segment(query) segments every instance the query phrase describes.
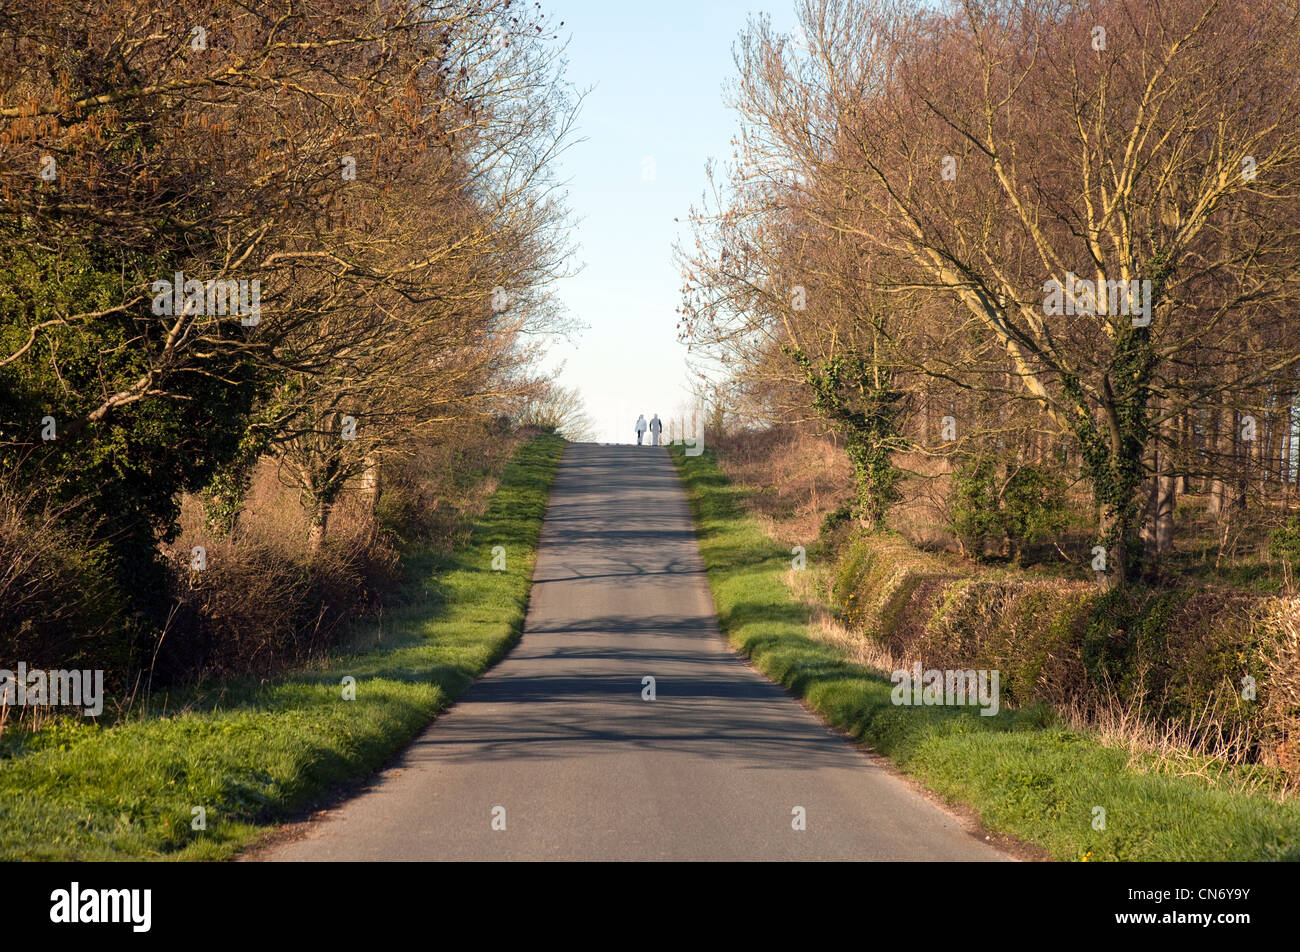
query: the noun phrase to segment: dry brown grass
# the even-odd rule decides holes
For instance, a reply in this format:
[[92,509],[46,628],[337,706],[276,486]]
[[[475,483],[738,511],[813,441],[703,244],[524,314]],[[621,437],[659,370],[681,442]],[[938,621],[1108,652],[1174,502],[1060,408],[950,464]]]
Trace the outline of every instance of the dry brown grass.
[[[398,547],[418,543],[424,551],[447,553],[463,540],[475,518],[483,512],[496,485],[496,474],[529,433],[465,426],[440,442],[423,445],[385,471],[380,503],[374,512],[356,486],[348,485],[332,509],[324,546],[315,552],[310,545],[310,520],[296,492],[282,479],[274,459],[266,458],[257,465],[235,529],[229,536],[213,531],[205,521],[201,498],[191,495],[182,499],[179,537],[163,551],[175,569],[176,617],[149,666],[149,678],[165,683],[207,675],[270,674],[290,666],[318,665],[348,636],[355,620],[381,615],[386,600],[399,588]],[[204,548],[207,568],[198,572],[191,568],[194,547]]]
[[[748,487],[752,492],[749,509],[773,538],[786,544],[807,544],[818,536],[826,516],[854,500],[852,470],[843,447],[832,437],[806,427],[785,426],[715,438],[719,465],[733,483]],[[905,474],[901,487],[903,499],[890,510],[889,525],[914,544],[924,548],[956,550],[956,542],[948,528],[950,517],[947,500],[950,491],[952,465],[945,459],[917,453],[897,454],[896,462]]]
[[1257,633],[1265,647],[1263,658],[1267,674],[1268,693],[1264,699],[1268,721],[1280,726],[1271,748],[1276,764],[1300,780],[1300,595],[1272,599],[1271,609],[1256,620]]
[[[1234,728],[1226,737],[1217,734],[1218,725],[1208,705],[1197,718],[1184,722],[1173,722],[1151,716],[1141,696],[1123,698],[1111,691],[1100,698],[1079,699],[1055,709],[1068,729],[1095,736],[1104,746],[1126,752],[1128,769],[1140,772],[1151,771],[1183,776],[1193,776],[1239,793],[1262,793],[1284,803],[1300,792],[1300,778],[1287,771],[1280,776],[1239,769],[1256,762],[1265,767],[1278,765],[1266,758],[1258,760],[1252,757],[1253,742],[1249,732],[1241,727]],[[1220,738],[1211,744],[1207,739],[1212,736]]]
[[877,671],[887,676],[894,671],[909,667],[912,661],[897,658],[881,643],[849,628],[826,607],[816,593],[815,573],[791,570],[786,573],[786,582],[793,593],[810,607],[812,612],[808,633],[810,637],[834,647],[849,661]]
[[717,439],[718,463],[730,480],[754,491],[747,505],[770,536],[785,544],[809,544],[818,537],[825,516],[853,499],[851,468],[843,450],[831,439],[800,428],[782,427]]
[[[327,545],[313,553],[308,542],[308,520],[293,494],[280,485],[269,460],[259,467],[235,532],[229,538],[208,530],[199,499],[190,496],[182,501],[181,534],[165,552],[175,568],[175,593],[180,607],[178,629],[164,638],[152,673],[167,681],[185,679],[187,674],[267,674],[326,655],[352,621],[376,610],[383,592],[397,584],[397,555],[355,498],[345,498],[331,517]],[[205,549],[206,569],[192,570],[192,551],[197,545]]]

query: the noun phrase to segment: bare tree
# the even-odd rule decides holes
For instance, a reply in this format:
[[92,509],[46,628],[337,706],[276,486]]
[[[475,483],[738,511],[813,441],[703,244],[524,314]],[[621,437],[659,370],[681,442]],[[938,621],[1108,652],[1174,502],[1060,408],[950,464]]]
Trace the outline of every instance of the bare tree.
[[1212,0],[1173,5],[1124,0],[1065,5],[1049,0],[950,3],[936,11],[900,3],[805,0],[800,18],[808,49],[802,54],[760,20],[740,39],[735,104],[743,123],[744,164],[770,181],[768,207],[757,209],[750,190],[724,212],[718,234],[758,218],[768,255],[787,269],[811,266],[786,250],[822,229],[844,237],[852,250],[834,271],[863,281],[856,299],[900,302],[907,365],[944,385],[1015,397],[1045,416],[1044,436],[1069,435],[1104,518],[1103,530],[1117,577],[1133,578],[1144,564],[1138,538],[1148,480],[1156,493],[1154,547],[1168,546],[1175,479],[1188,471],[1175,448],[1179,421],[1210,402],[1236,404],[1293,379],[1300,353],[1285,314],[1297,291],[1295,213],[1300,192],[1300,95],[1295,78],[1297,11],[1293,4],[1229,5]]

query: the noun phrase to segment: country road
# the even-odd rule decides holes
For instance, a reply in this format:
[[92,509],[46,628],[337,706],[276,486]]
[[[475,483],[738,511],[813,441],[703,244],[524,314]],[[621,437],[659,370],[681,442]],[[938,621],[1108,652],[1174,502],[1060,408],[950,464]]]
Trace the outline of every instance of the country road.
[[[672,463],[662,447],[570,445],[557,476],[542,536],[524,635],[512,652],[423,733],[359,795],[298,828],[301,836],[263,851],[257,859],[285,861],[412,860],[1001,860],[1004,856],[820,723],[795,700],[752,670],[725,645],[718,630],[686,500]],[[803,808],[807,829],[792,829],[797,806]],[[643,699],[645,677],[654,677],[655,699]]]

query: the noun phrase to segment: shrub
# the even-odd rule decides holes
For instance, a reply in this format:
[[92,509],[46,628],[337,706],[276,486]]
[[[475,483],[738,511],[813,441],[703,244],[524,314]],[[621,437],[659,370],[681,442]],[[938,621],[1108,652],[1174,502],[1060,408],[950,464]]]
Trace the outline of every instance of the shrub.
[[851,521],[853,508],[851,503],[845,503],[826,514],[821,526],[821,536],[827,536],[836,532],[843,526]]
[[1038,543],[1063,533],[1069,524],[1065,482],[1059,475],[1042,467],[1027,465],[1017,467],[1004,479],[993,459],[981,458],[965,462],[955,475],[955,493],[952,513],[954,533],[976,557],[982,557],[986,542],[992,540],[1004,542],[1013,560],[1018,561],[1025,546]]
[[[1014,707],[1046,702],[1059,710],[1095,711],[1118,704],[1153,724],[1174,726],[1202,752],[1300,770],[1300,599],[1227,592],[1128,586],[1102,592],[1090,583],[1056,581],[988,573],[963,578],[934,556],[916,550],[899,538],[859,532],[841,552],[830,590],[842,621],[862,637],[878,642],[895,658],[922,661],[927,667],[998,669],[1005,703]],[[1242,697],[1243,678],[1250,675],[1258,687],[1258,703]]]
[[123,612],[124,600],[115,582],[106,544],[91,541],[87,530],[74,528],[77,504],[61,506],[36,501],[35,494],[0,485],[0,659],[4,668],[21,660],[35,667],[102,667],[119,671],[130,656],[131,635]]
[[938,667],[978,667],[999,670],[1006,702],[1019,706],[1038,700],[1063,705],[1087,689],[1080,652],[1082,621],[1087,617],[1092,591],[1082,584],[989,578],[951,580],[936,600],[929,623],[907,650]]
[[1274,558],[1288,563],[1293,573],[1300,573],[1300,512],[1292,515],[1283,525],[1272,532],[1270,542],[1270,554]]
[[202,572],[190,572],[183,549],[174,563],[176,615],[149,667],[153,685],[185,681],[199,675],[271,674],[333,649],[351,622],[376,607],[381,593],[397,585],[397,554],[373,533],[356,532],[330,539],[319,552],[298,551],[252,539],[208,541],[207,568]]

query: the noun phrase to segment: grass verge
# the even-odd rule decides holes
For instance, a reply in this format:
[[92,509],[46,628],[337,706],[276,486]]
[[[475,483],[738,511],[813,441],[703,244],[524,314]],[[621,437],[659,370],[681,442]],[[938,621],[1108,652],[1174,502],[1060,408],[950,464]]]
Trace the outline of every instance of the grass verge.
[[[1122,750],[1107,747],[1088,735],[1066,729],[1044,705],[984,717],[973,708],[896,706],[891,700],[892,684],[881,672],[850,662],[832,646],[808,636],[811,608],[793,596],[784,580],[792,556],[767,537],[743,507],[743,492],[729,483],[709,453],[690,458],[671,448],[690,501],[721,627],[731,644],[767,676],[801,697],[830,724],[872,747],[947,800],[975,809],[988,829],[1037,844],[1058,860],[1194,861],[1300,860],[1300,800],[1285,802],[1220,789],[1200,777],[1169,775]],[[1097,807],[1104,809],[1104,829],[1096,829]]]
[[[565,444],[556,437],[540,437],[524,445],[505,469],[490,504],[465,546],[447,560],[416,551],[407,564],[413,575],[411,599],[395,616],[388,616],[379,646],[329,661],[322,669],[265,681],[235,681],[191,695],[170,715],[156,711],[107,728],[61,721],[32,737],[23,748],[0,762],[0,860],[205,859],[226,859],[276,820],[286,818],[321,796],[332,784],[366,775],[383,764],[514,644],[522,628],[537,543],[551,484]],[[506,570],[491,570],[494,546],[505,547]],[[344,700],[343,680],[355,678],[355,700]],[[195,830],[197,808],[203,809],[206,829]]]

